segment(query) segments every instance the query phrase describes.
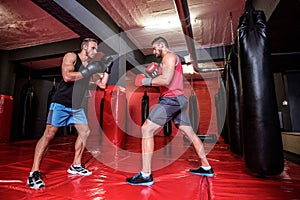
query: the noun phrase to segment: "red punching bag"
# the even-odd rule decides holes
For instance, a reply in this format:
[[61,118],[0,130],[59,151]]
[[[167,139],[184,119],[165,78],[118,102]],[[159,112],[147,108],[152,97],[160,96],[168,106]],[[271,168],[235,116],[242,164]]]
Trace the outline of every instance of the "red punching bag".
[[0,94],[0,134],[0,143],[5,143],[9,142],[10,138],[11,126],[12,119],[13,103],[13,97],[8,95]]

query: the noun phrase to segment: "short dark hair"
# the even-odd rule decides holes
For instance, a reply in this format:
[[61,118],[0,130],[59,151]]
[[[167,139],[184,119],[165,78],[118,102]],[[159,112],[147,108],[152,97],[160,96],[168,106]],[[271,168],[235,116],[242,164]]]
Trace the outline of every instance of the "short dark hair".
[[83,40],[81,44],[81,49],[82,49],[84,45],[88,44],[90,42],[94,42],[98,44],[98,41],[96,39],[92,38],[87,38],[83,39]]
[[166,39],[160,36],[160,37],[155,38],[152,42],[151,45],[153,45],[155,43],[160,43],[160,42],[164,43],[167,48],[169,48],[169,47],[168,43]]

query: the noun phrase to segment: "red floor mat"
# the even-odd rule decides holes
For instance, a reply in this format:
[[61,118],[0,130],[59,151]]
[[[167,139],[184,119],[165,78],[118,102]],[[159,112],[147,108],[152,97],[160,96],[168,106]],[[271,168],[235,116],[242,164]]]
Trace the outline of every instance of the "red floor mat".
[[[154,200],[165,199],[179,200],[186,199],[231,199],[238,198],[239,200],[246,199],[300,199],[300,166],[287,161],[285,163],[285,170],[280,176],[270,179],[264,179],[252,176],[248,174],[242,158],[233,154],[229,150],[229,146],[225,144],[216,144],[208,155],[209,160],[215,171],[215,177],[209,178],[193,175],[188,172],[189,169],[198,166],[198,160],[193,148],[187,144],[181,143],[184,145],[188,145],[186,150],[180,157],[166,167],[153,171],[155,184],[149,187],[141,186],[132,186],[125,183],[125,178],[135,174],[119,168],[118,164],[123,167],[127,165],[139,168],[141,163],[128,163],[128,158],[118,150],[106,152],[104,146],[102,147],[102,154],[110,155],[113,162],[108,166],[103,164],[93,156],[95,152],[85,151],[83,159],[87,168],[93,171],[93,175],[86,177],[72,176],[68,175],[66,171],[73,159],[73,148],[75,139],[74,135],[66,137],[56,137],[53,141],[49,150],[41,165],[41,169],[46,185],[44,189],[38,191],[29,189],[26,183],[27,177],[32,164],[34,148],[36,141],[26,141],[9,143],[0,145],[0,199],[39,199],[48,200],[53,199],[57,200],[64,199],[83,199],[87,200],[92,199],[120,199],[124,200],[129,199],[156,199]],[[140,140],[132,137],[127,137],[126,148],[133,152],[140,152]],[[156,158],[158,163],[167,162],[168,156],[164,157],[163,154],[172,154],[172,148],[178,148],[178,143],[176,147],[171,146],[164,150],[162,157]],[[156,149],[163,147],[171,140],[167,137],[156,137]]]

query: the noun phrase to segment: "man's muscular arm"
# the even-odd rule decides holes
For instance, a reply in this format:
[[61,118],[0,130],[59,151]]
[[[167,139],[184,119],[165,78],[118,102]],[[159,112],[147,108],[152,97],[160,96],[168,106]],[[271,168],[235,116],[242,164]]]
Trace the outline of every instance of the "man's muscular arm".
[[94,83],[99,87],[102,89],[105,89],[108,81],[109,75],[108,73],[104,72],[103,75],[102,73],[100,77],[100,74],[95,74],[92,79],[93,79]]
[[83,78],[82,74],[79,72],[74,72],[74,66],[76,62],[76,54],[72,52],[68,52],[63,58],[62,65],[62,75],[65,82],[73,82],[75,81]]
[[169,53],[163,58],[162,63],[162,74],[153,79],[152,80],[151,85],[154,86],[168,86],[171,82],[173,78],[174,74],[175,67],[177,59],[177,56],[173,53]]

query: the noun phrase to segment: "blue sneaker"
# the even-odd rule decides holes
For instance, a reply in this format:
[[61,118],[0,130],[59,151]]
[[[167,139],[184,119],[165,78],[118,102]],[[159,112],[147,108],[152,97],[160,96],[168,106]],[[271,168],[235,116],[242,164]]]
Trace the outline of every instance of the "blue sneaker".
[[189,173],[200,175],[209,177],[213,177],[214,176],[214,172],[212,168],[208,170],[203,169],[201,165],[200,167],[199,167],[196,169],[192,169],[188,170],[191,172]]
[[138,174],[130,178],[126,178],[126,182],[129,184],[134,185],[138,185],[149,186],[155,183],[154,182],[152,175],[151,173],[148,178],[144,178],[141,173],[140,171]]

